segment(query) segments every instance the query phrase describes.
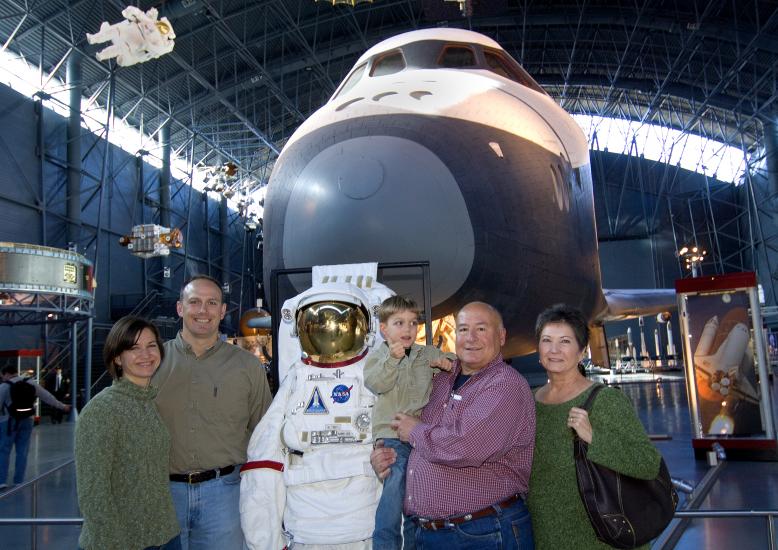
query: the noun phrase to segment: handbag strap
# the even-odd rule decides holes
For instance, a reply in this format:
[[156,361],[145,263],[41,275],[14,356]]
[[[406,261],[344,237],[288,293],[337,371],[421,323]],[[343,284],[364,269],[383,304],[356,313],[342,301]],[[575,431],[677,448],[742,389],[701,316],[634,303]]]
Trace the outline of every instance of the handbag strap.
[[[573,435],[574,443],[574,452],[575,456],[580,456],[586,459],[588,444],[579,437],[576,431],[572,428],[570,428]],[[595,383],[586,400],[579,408],[583,409],[589,412],[597,394],[604,388],[604,385],[599,383]]]
[[604,384],[596,383],[590,393],[586,401],[579,407],[587,411],[587,414],[591,409],[591,407],[597,394],[601,390],[604,388]]

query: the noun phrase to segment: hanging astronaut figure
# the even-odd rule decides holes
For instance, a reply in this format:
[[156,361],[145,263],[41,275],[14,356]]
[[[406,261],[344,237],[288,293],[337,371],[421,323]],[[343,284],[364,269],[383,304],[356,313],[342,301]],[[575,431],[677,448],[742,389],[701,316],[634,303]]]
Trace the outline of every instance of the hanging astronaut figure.
[[157,58],[172,51],[175,43],[175,33],[171,24],[167,17],[158,18],[158,10],[154,7],[145,12],[134,6],[128,6],[121,12],[125,20],[115,24],[103,22],[98,32],[94,34],[87,33],[86,37],[89,44],[95,44],[109,42],[113,43],[96,54],[96,58],[101,61],[115,57],[118,65],[127,66]]
[[252,435],[248,449],[248,461],[241,471],[241,522],[248,547],[253,550],[314,549],[362,550],[370,548],[375,513],[382,486],[373,472],[369,461],[373,443],[371,413],[376,398],[364,385],[363,368],[369,351],[382,340],[375,311],[382,301],[395,293],[376,281],[377,263],[313,267],[313,287],[284,302],[278,336],[280,387],[269,409]]

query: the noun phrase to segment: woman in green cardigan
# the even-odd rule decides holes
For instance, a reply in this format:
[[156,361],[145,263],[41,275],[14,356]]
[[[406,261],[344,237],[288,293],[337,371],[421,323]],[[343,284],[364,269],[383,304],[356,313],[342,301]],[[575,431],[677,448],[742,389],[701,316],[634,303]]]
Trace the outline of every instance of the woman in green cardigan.
[[153,401],[157,390],[148,384],[160,364],[164,353],[159,333],[152,323],[137,317],[128,316],[119,320],[111,329],[104,348],[104,363],[113,380],[112,386],[96,395],[82,410],[76,425],[75,448],[78,499],[84,522],[78,544],[83,550],[136,550],[149,549],[180,550],[179,528],[168,487],[169,435],[157,412]]
[[588,445],[588,458],[613,470],[636,478],[651,479],[659,473],[660,455],[649,440],[629,400],[621,391],[605,387],[597,396],[588,415],[581,407],[594,384],[579,371],[578,366],[589,340],[588,323],[580,310],[558,303],[541,313],[535,325],[540,361],[547,372],[549,382],[535,392],[537,422],[535,448],[529,487],[528,505],[531,515],[537,550],[573,550],[606,549],[611,547],[597,539],[579,494],[573,455],[573,429]]

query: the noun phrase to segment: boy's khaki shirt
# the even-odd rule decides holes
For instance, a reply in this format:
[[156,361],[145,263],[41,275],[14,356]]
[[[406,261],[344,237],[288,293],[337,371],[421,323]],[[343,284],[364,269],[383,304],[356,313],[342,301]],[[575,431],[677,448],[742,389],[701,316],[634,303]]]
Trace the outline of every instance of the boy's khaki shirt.
[[365,386],[378,396],[372,415],[373,431],[373,439],[388,438],[397,438],[397,433],[391,428],[390,423],[398,411],[418,417],[429,398],[433,376],[439,369],[429,367],[431,361],[443,357],[453,360],[457,357],[450,353],[445,353],[433,346],[424,346],[413,343],[409,354],[399,359],[390,356],[388,345],[384,342],[369,355],[364,371]]

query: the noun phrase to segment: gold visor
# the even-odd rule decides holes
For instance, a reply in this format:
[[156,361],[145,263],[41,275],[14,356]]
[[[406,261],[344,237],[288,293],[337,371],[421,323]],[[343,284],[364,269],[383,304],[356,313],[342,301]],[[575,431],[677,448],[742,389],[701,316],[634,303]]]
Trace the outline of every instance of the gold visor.
[[301,345],[303,350],[313,362],[324,364],[337,363],[350,360],[356,356],[363,350],[368,329],[367,315],[363,308],[354,304],[336,301],[323,301],[309,304],[299,311],[297,317],[297,329]]

